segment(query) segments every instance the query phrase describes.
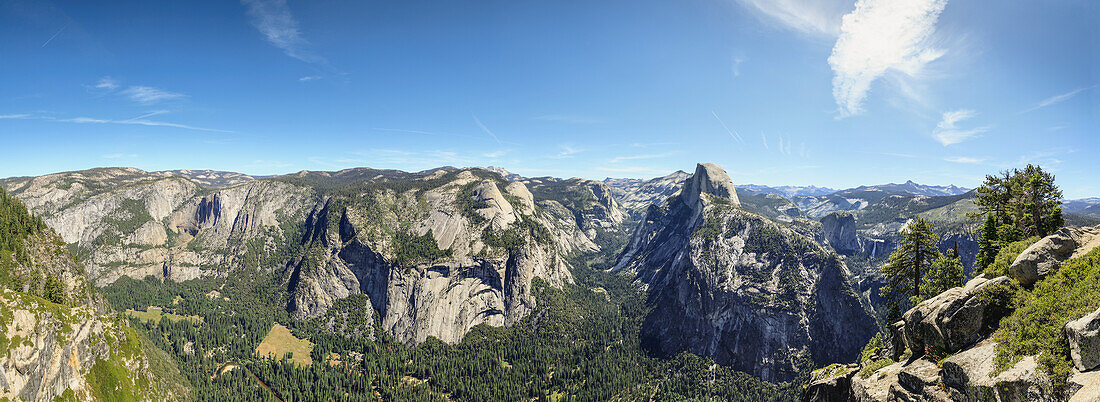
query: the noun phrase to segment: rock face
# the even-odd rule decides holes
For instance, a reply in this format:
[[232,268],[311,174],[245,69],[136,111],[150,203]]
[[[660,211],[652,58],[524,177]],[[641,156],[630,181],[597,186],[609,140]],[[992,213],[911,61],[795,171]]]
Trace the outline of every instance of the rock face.
[[1061,263],[1071,258],[1083,255],[1100,244],[1100,227],[1074,228],[1066,227],[1052,234],[1031,245],[1015,259],[1009,268],[1010,275],[1022,285],[1030,287],[1041,278],[1057,271]]
[[660,205],[669,197],[681,190],[685,181],[692,175],[682,171],[678,171],[665,176],[648,180],[630,179],[615,179],[609,178],[604,181],[611,189],[616,199],[635,216],[639,218],[643,216],[650,205]]
[[827,242],[831,246],[838,252],[844,254],[851,254],[862,250],[862,246],[857,231],[855,215],[847,212],[831,212],[820,219]]
[[[530,193],[521,183],[510,183],[477,171],[448,172],[410,190],[385,186],[368,188],[350,198],[335,196],[309,215],[305,257],[297,262],[290,276],[291,301],[287,309],[298,318],[323,315],[335,300],[354,294],[365,294],[382,319],[382,327],[402,342],[422,342],[430,336],[448,342],[458,342],[475,324],[508,325],[525,316],[535,304],[530,289],[536,277],[555,287],[573,281],[562,251],[583,248],[568,237],[557,237],[557,223],[533,206]],[[403,227],[426,248],[450,251],[432,256],[406,256],[405,245],[389,231]],[[358,203],[356,199],[371,199],[372,203]]]
[[922,302],[904,314],[905,325],[903,329],[906,346],[916,353],[923,353],[927,347],[934,347],[949,352],[959,351],[982,338],[983,324],[999,318],[991,315],[998,313],[989,307],[989,302],[980,297],[984,288],[1000,285],[1007,285],[1011,279],[1007,277],[1000,277],[990,280],[980,277],[971,280],[963,287],[952,288],[932,298]]
[[707,194],[728,199],[734,206],[740,206],[736,191],[728,174],[718,165],[711,163],[699,163],[691,178],[686,184],[681,193],[681,197],[683,202],[690,206],[696,206],[700,201],[701,194]]
[[[602,183],[576,179],[577,193],[555,200],[539,199],[521,182],[509,182],[497,174],[478,169],[444,168],[415,173],[355,168],[336,172],[301,172],[291,175],[260,179],[220,172],[196,171],[148,172],[125,168],[107,168],[29,178],[6,179],[1,182],[74,246],[96,284],[106,285],[125,275],[139,280],[148,275],[180,281],[211,276],[238,275],[273,275],[286,283],[289,294],[288,311],[300,318],[323,315],[336,300],[355,294],[365,294],[382,319],[383,326],[401,341],[420,342],[431,336],[455,343],[475,324],[507,325],[525,316],[534,303],[529,291],[537,278],[553,287],[572,281],[565,255],[598,250],[593,240],[597,234],[622,223],[626,213]],[[209,188],[192,180],[219,186]]]
[[[190,396],[185,381],[168,357],[150,345],[123,321],[113,314],[101,296],[88,284],[81,266],[73,260],[58,236],[47,229],[34,228],[13,250],[27,257],[21,261],[1,260],[4,270],[28,279],[18,288],[0,288],[0,400],[51,400],[68,394],[67,400],[101,400],[106,393],[141,400],[187,400]],[[34,278],[57,277],[61,285],[56,291],[44,290],[41,281]],[[0,214],[12,213],[27,216],[25,210],[15,211],[5,208]],[[1,218],[0,222],[16,222],[29,220]],[[0,233],[12,233],[11,227],[0,227]],[[0,191],[6,202],[7,194]]]
[[732,194],[733,184],[719,167],[700,165],[683,191],[660,207],[651,206],[614,269],[633,273],[648,291],[648,302],[654,307],[642,326],[643,342],[658,353],[668,355],[684,350],[713,357],[717,361],[770,381],[790,379],[799,370],[798,359],[809,358],[819,365],[852,360],[874,331],[874,324],[848,283],[846,270],[838,256],[822,248],[807,237],[741,208],[724,194]]
[[[283,241],[270,230],[287,221],[304,221],[304,215],[316,202],[311,190],[274,181],[242,180],[243,184],[210,192],[178,172],[150,173],[128,168],[105,168],[20,179],[8,179],[2,184],[23,201],[67,242],[75,245],[91,279],[98,285],[106,285],[125,275],[139,280],[149,275],[180,281],[204,276],[225,274],[217,268],[232,266],[243,251],[245,240]],[[214,180],[218,172],[188,171],[190,175]]]
[[544,177],[523,180],[514,186],[526,186],[524,191],[530,190],[531,194],[540,200],[538,204],[545,209],[552,210],[565,209],[571,215],[575,226],[579,227],[589,240],[595,242],[597,238],[609,232],[619,232],[625,230],[621,225],[629,219],[628,212],[613,195],[612,189],[602,182],[575,178],[564,180]]
[[1070,356],[1078,370],[1087,371],[1100,367],[1100,309],[1097,310],[1079,319],[1067,323],[1065,327],[1065,333],[1069,341],[1070,351]]

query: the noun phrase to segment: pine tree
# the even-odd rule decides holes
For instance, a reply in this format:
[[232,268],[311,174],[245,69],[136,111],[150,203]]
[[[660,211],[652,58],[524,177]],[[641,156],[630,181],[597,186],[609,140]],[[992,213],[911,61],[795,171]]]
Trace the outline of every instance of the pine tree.
[[948,250],[948,253],[935,259],[925,276],[925,280],[920,287],[920,295],[922,299],[929,299],[947,290],[955,287],[962,286],[963,282],[963,268],[956,248],[955,250]]
[[999,239],[996,219],[993,214],[988,214],[979,231],[979,249],[975,259],[975,263],[978,269],[977,270],[983,270],[988,266],[993,263],[1000,248],[1000,243]]
[[56,275],[49,273],[45,279],[43,297],[44,298],[50,301],[58,304],[62,304],[66,302],[67,298],[63,283],[61,281]]
[[880,269],[888,281],[887,285],[880,289],[881,295],[896,304],[907,296],[910,303],[916,304],[923,300],[921,296],[921,281],[936,259],[940,258],[941,254],[936,246],[937,237],[932,231],[932,224],[921,217],[910,223],[901,233],[903,237],[897,249],[890,256],[887,263]]
[[1018,234],[1018,238],[1008,239],[1003,231],[999,232],[1000,242],[1008,242],[1029,236],[1046,236],[1065,225],[1060,206],[1063,194],[1054,183],[1055,177],[1038,166],[1028,164],[1023,170],[1017,169],[1002,171],[999,176],[987,175],[984,184],[977,189],[977,198],[975,202],[982,211],[993,217],[999,229],[1006,226],[1012,227]]

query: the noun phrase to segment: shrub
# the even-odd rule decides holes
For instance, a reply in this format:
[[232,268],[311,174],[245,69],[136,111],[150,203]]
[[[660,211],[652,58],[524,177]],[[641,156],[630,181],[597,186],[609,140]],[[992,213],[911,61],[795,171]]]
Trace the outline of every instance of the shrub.
[[1015,312],[1003,320],[995,335],[999,345],[995,362],[998,371],[1006,370],[1025,356],[1038,355],[1039,363],[1051,377],[1057,390],[1063,388],[1071,370],[1067,341],[1062,331],[1066,322],[1076,319],[1100,307],[1100,247],[1083,256],[1066,262],[1057,272],[1038,282],[1032,292],[1018,291],[1015,302],[1019,307]]
[[992,264],[986,267],[983,272],[991,277],[996,277],[1008,275],[1008,268],[1017,257],[1028,247],[1039,240],[1041,238],[1036,237],[1032,237],[1026,239],[1006,244],[1000,248]]
[[867,378],[874,373],[883,368],[890,365],[896,363],[894,360],[887,358],[885,359],[881,359],[870,363],[864,366],[860,371],[858,375],[861,378]]

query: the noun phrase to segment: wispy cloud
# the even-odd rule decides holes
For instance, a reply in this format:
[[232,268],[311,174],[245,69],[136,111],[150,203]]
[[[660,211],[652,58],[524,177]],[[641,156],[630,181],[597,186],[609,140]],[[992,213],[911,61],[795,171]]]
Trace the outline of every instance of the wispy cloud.
[[959,127],[960,122],[971,119],[978,114],[973,110],[965,109],[944,112],[941,119],[933,133],[935,139],[945,146],[958,143],[973,137],[989,130],[989,127],[981,127],[966,129]]
[[242,4],[247,6],[251,24],[264,35],[266,40],[283,51],[288,56],[310,63],[325,63],[325,59],[313,53],[310,49],[310,44],[302,35],[298,27],[298,23],[290,11],[285,0],[242,0]]
[[767,138],[764,132],[761,132],[761,136],[764,148],[767,150],[770,150],[770,148],[768,143]]
[[731,130],[724,122],[716,113],[716,112],[712,110],[712,114],[730,136],[736,141],[740,144],[745,144],[741,136],[735,130]]
[[232,133],[234,131],[218,129],[199,127],[183,124],[169,122],[149,120],[146,118],[167,113],[169,111],[159,110],[140,115],[133,118],[120,120],[116,119],[110,119],[86,117],[64,118],[59,118],[47,115],[32,115],[26,114],[4,115],[0,115],[0,119],[8,118],[11,119],[23,119],[49,121],[83,124],[107,124],[136,125],[156,127],[166,127],[198,131],[226,133]]
[[743,5],[757,14],[764,22],[774,22],[785,28],[808,34],[835,36],[839,30],[840,18],[850,7],[850,2],[842,0],[737,0]]
[[853,11],[843,17],[839,38],[828,61],[834,73],[833,84],[833,95],[839,107],[840,118],[862,113],[863,103],[874,81],[891,69],[913,76],[920,74],[926,65],[941,57],[944,52],[931,46],[930,41],[940,14],[946,5],[948,0],[858,0]]
[[93,86],[93,88],[105,90],[112,91],[118,88],[119,84],[117,80],[110,78],[112,77],[107,76],[99,79]]
[[571,158],[575,155],[584,151],[583,149],[574,148],[573,146],[563,144],[558,147],[562,150],[558,154],[551,156],[551,158],[560,159]]
[[502,144],[499,138],[487,127],[478,119],[476,115],[472,116],[476,124],[487,134],[499,145]]
[[644,166],[629,166],[627,167],[597,167],[597,170],[615,173],[636,174],[644,174],[657,176],[669,174],[672,171]]
[[314,76],[304,76],[299,78],[300,83],[301,82],[307,82],[317,80],[319,80],[323,78],[322,76],[312,75]]
[[637,160],[652,159],[664,158],[675,154],[675,152],[666,152],[668,153],[652,154],[633,155],[625,156],[620,156],[612,158],[609,162],[612,163],[619,163],[623,161]]
[[187,96],[182,94],[147,86],[132,86],[120,92],[124,95],[136,102],[144,104],[152,104],[170,100],[179,99]]
[[485,157],[493,159],[499,158],[505,155],[510,151],[507,150],[498,150],[481,154]]
[[740,65],[746,60],[740,57],[733,57],[731,63],[731,71],[734,77],[739,77],[741,73],[740,69]]
[[1087,90],[1094,87],[1083,87],[1065,93],[1049,97],[1041,101],[1032,107],[1019,112],[1022,113],[1027,113],[1038,109],[1043,108],[1066,101]]
[[0,119],[24,119],[31,118],[31,115],[27,114],[3,114],[5,115],[0,115]]
[[976,164],[981,163],[985,161],[985,159],[969,157],[948,157],[943,159],[946,161],[955,163],[972,164]]

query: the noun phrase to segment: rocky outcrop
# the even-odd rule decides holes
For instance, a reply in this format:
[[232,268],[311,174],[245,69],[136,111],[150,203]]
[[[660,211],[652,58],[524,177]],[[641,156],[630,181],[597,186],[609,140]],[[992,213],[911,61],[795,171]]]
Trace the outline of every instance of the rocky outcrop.
[[859,366],[854,364],[850,365],[835,364],[812,372],[809,382],[804,391],[802,397],[802,402],[839,402],[848,401],[851,397],[851,385],[852,379],[858,371]]
[[615,270],[630,272],[646,289],[652,310],[643,323],[642,336],[646,346],[665,356],[684,350],[714,358],[718,362],[770,381],[790,379],[799,369],[798,361],[806,357],[821,365],[852,360],[874,331],[873,323],[849,284],[846,270],[838,256],[818,246],[812,240],[763,217],[743,210],[731,199],[724,196],[733,190],[732,182],[716,166],[698,166],[697,173],[681,193],[659,207],[651,206],[616,264]]
[[1033,244],[1023,251],[1013,262],[1009,268],[1010,275],[1022,285],[1030,287],[1041,278],[1056,272],[1063,262],[1072,258],[1083,255],[1100,244],[1100,226],[1095,227],[1077,228],[1063,228]]
[[[628,212],[613,195],[611,189],[603,182],[575,178],[566,180],[544,177],[523,180],[510,185],[522,187],[522,191],[527,191],[539,200],[539,205],[550,210],[566,209],[572,216],[572,226],[578,227],[589,240],[593,242],[606,233],[617,233],[626,231],[622,224],[628,219]],[[554,211],[554,214],[564,218],[564,214]]]
[[903,331],[907,348],[916,353],[922,353],[928,348],[937,348],[946,352],[954,352],[962,349],[981,339],[983,335],[983,328],[988,328],[990,322],[995,322],[1001,317],[994,317],[995,314],[1003,314],[997,308],[991,308],[988,299],[981,297],[983,290],[995,286],[1007,285],[1011,279],[1007,277],[999,277],[991,280],[980,277],[971,280],[964,286],[950,289],[932,298],[922,302],[904,314],[905,325]]
[[1091,313],[1066,324],[1065,333],[1068,339],[1070,348],[1070,356],[1078,370],[1087,371],[1100,367],[1100,308]]
[[862,246],[857,231],[855,215],[847,212],[833,212],[826,215],[820,219],[825,235],[827,243],[835,249],[838,253],[847,254],[851,254],[862,250]]
[[735,206],[740,206],[736,191],[730,178],[723,168],[713,163],[701,163],[697,165],[695,172],[692,176],[686,183],[681,193],[682,201],[688,205],[694,207],[701,201],[701,194],[707,194],[726,199]]

